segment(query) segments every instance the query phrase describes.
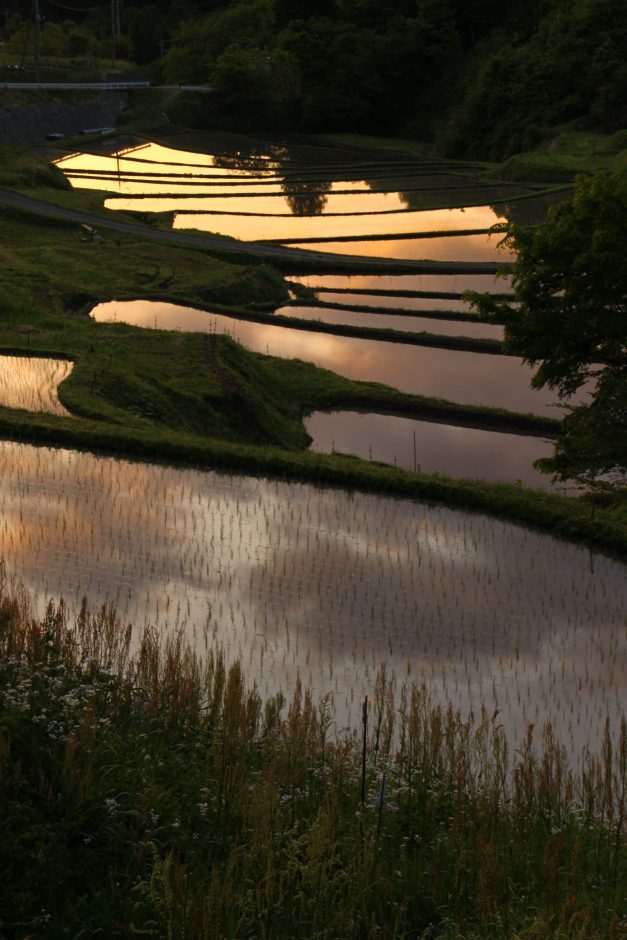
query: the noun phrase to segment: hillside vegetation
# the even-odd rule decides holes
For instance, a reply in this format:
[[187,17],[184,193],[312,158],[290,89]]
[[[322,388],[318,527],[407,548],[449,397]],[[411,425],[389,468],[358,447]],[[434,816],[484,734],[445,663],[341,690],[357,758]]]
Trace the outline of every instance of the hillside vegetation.
[[624,936],[620,910],[625,877],[624,827],[626,723],[614,738],[607,729],[600,758],[585,755],[582,774],[573,773],[550,728],[533,736],[532,725],[524,742],[510,754],[495,716],[467,717],[432,703],[427,688],[406,681],[398,709],[394,708],[395,681],[381,669],[364,739],[355,731],[334,731],[334,706],[328,697],[319,703],[297,681],[289,704],[280,694],[263,703],[238,664],[213,651],[203,664],[175,638],[160,644],[155,631],[145,629],[131,655],[131,635],[108,606],[94,617],[84,608],[71,624],[63,604],[50,606],[43,620],[32,619],[24,590],[8,584],[0,561],[0,812],[2,819],[0,904],[2,936],[46,938],[106,934],[111,937],[234,938],[392,940],[505,940],[592,940]]
[[[352,131],[401,135],[435,142],[436,151],[449,156],[503,161],[517,152],[548,148],[563,131],[614,133],[627,127],[627,21],[622,0],[461,0],[194,0],[129,0],[124,5],[115,46],[116,62],[132,58],[156,82],[210,84],[217,92],[184,104],[185,117],[200,126],[252,130]],[[100,56],[112,55],[110,10],[102,3],[71,14],[59,5],[49,5],[41,39],[41,55],[94,73]],[[27,20],[17,15],[6,19],[4,56],[16,62],[32,61],[34,39]],[[18,2],[7,3],[19,14]]]

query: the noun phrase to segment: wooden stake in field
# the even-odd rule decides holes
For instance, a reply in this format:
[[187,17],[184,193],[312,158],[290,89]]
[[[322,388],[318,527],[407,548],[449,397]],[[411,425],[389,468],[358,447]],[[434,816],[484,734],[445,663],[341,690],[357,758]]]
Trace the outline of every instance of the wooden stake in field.
[[362,751],[362,766],[361,789],[361,803],[363,808],[365,801],[366,777],[367,734],[368,724],[368,697],[366,696],[364,700],[362,711],[363,738]]

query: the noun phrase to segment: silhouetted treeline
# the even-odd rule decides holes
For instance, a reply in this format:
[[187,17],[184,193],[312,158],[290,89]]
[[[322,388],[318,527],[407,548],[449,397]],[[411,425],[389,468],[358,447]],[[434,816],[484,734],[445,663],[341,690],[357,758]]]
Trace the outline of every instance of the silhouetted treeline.
[[[581,127],[612,131],[627,126],[627,18],[623,0],[440,0],[193,0],[125,0],[121,14],[121,46],[158,81],[212,83],[219,93],[205,101],[195,119],[242,129],[342,130],[435,138],[439,151],[451,155],[498,159],[535,146],[556,127],[568,123]],[[110,32],[110,4],[95,3],[76,19],[75,29],[89,30],[104,43]],[[71,14],[51,0],[39,0],[48,30]]]

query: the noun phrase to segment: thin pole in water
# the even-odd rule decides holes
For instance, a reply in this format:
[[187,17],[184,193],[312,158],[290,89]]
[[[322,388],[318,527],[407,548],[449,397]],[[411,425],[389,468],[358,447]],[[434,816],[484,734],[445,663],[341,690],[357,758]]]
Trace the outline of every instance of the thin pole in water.
[[364,700],[362,711],[363,736],[362,751],[362,767],[361,790],[361,801],[362,807],[365,803],[366,777],[367,736],[368,720],[368,697],[366,696]]

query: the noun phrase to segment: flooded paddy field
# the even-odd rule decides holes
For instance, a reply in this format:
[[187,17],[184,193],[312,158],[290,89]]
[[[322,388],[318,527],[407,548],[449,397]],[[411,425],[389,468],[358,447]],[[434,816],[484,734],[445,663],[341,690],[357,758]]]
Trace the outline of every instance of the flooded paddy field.
[[[351,255],[365,257],[422,261],[431,260],[455,262],[490,262],[505,263],[513,260],[513,255],[499,246],[500,235],[466,235],[462,237],[444,236],[422,237],[414,238],[410,236],[377,238],[369,226],[368,233],[361,238],[311,241],[306,244],[287,238],[280,240],[288,247],[304,247],[315,252],[330,252],[337,255]],[[394,227],[395,234],[401,235],[403,231],[401,227]]]
[[66,416],[70,414],[60,402],[58,396],[58,386],[71,374],[73,363],[63,360],[47,358],[1,355],[0,360],[0,405],[6,407]]
[[[550,723],[574,760],[585,744],[595,750],[607,720],[617,730],[627,687],[627,582],[624,565],[603,556],[491,518],[400,500],[247,477],[134,463],[70,451],[3,442],[0,446],[0,551],[12,576],[22,579],[40,612],[49,598],[63,596],[74,611],[84,595],[92,607],[112,601],[126,622],[155,624],[163,636],[177,630],[200,652],[222,646],[229,660],[240,657],[247,675],[265,697],[280,688],[289,692],[298,676],[319,696],[331,691],[338,706],[338,725],[357,725],[364,693],[370,695],[381,663],[401,681],[426,682],[435,700],[491,716],[497,709],[509,740],[518,745],[528,725]],[[551,200],[527,188],[482,181],[440,161],[312,147],[229,149],[205,155],[147,145],[107,155],[71,155],[58,163],[74,185],[106,190],[110,207],[173,212],[177,229],[195,223],[248,240],[296,239],[349,260],[350,254],[441,260],[492,260],[502,256],[485,230],[500,219],[538,220]],[[345,337],[245,320],[164,303],[141,301],[98,304],[93,318],[155,328],[230,334],[256,353],[305,360],[351,378],[383,383],[407,392],[546,415],[557,415],[552,392],[530,390],[531,370],[515,358]],[[550,444],[538,438],[355,412],[311,415],[306,421],[315,449],[345,452],[422,471],[550,486],[532,467],[532,461],[550,452]],[[303,297],[280,313],[307,318],[455,335],[500,337],[502,328],[473,319],[462,292],[470,289],[509,294],[511,282],[494,274],[321,275],[307,271],[290,279],[312,290],[315,300],[343,308],[313,306]]]
[[278,308],[275,313],[286,316],[332,324],[354,325],[374,329],[391,329],[414,333],[426,332],[442,335],[503,340],[503,327],[486,323],[431,318],[427,315],[421,316],[412,316],[410,311],[395,314],[393,307],[389,312],[382,313],[356,309],[339,309],[321,306],[307,306],[303,304],[294,304]]
[[[108,208],[152,212],[172,212],[174,228],[193,228],[247,240],[266,239],[357,237],[363,235],[425,234],[460,230],[485,233],[490,226],[506,217],[510,201],[523,200],[525,214],[540,216],[546,211],[546,196],[537,192],[537,187],[482,180],[456,165],[390,153],[374,157],[365,150],[360,156],[337,147],[332,159],[325,158],[325,148],[276,147],[263,154],[243,152],[241,139],[233,153],[197,154],[149,143],[107,154],[72,153],[55,161],[75,188],[90,188],[113,194],[105,203]],[[469,235],[466,248],[456,249],[458,257],[496,257],[496,238],[489,243],[486,235]],[[431,252],[423,257],[435,258],[450,251],[447,241],[431,246]]]
[[[536,186],[483,179],[478,167],[389,151],[373,151],[298,142],[264,142],[218,134],[215,152],[202,154],[146,143],[109,153],[66,155],[56,162],[76,188],[100,188],[107,208],[171,213],[174,229],[194,228],[248,241],[272,241],[350,260],[350,256],[442,262],[509,262],[513,257],[499,246],[500,234],[488,232],[493,224],[507,220],[537,223],[563,194],[543,191]],[[376,339],[345,337],[318,332],[320,324],[434,334],[442,337],[503,338],[502,326],[480,322],[463,296],[468,289],[511,297],[511,282],[505,272],[384,275],[290,274],[290,281],[311,290],[315,305],[302,296],[276,312],[313,323],[311,331],[281,327],[143,302],[100,304],[92,314],[99,320],[116,319],[144,327],[226,332],[255,352],[306,360],[350,378],[383,383],[405,392],[544,415],[560,415],[553,391],[530,389],[531,370],[517,359],[484,353],[400,345]],[[471,461],[465,474],[458,460],[439,451],[438,470],[472,476],[481,466],[505,479],[541,480],[531,466],[532,459],[546,454],[551,446],[540,440],[519,442],[514,435],[487,436],[484,446],[494,461]],[[368,450],[398,460],[396,441],[401,420],[374,414],[370,417]],[[338,432],[330,435],[337,450],[364,455],[362,445],[340,429],[351,424],[335,416],[325,416]],[[448,441],[452,430],[444,425],[439,431]],[[481,435],[473,436],[473,447],[480,448]],[[429,438],[436,447],[434,426]]]
[[415,274],[392,275],[368,274],[308,274],[306,275],[290,275],[290,280],[316,291],[367,294],[386,296],[404,296],[414,299],[457,301],[467,310],[468,306],[461,296],[466,291],[488,292],[498,296],[511,296],[511,283],[507,275]]
[[564,484],[553,486],[551,478],[533,468],[533,461],[552,454],[553,444],[538,437],[465,427],[384,414],[337,411],[328,413],[317,412],[305,418],[305,426],[312,439],[311,449],[322,453],[345,452],[369,460],[374,460],[425,473],[441,473],[458,478],[481,479],[498,482],[519,482],[527,486],[549,490],[568,491]]
[[0,556],[5,556],[10,573],[22,579],[40,611],[47,598],[62,595],[75,610],[84,594],[93,607],[107,600],[115,602],[123,618],[134,623],[154,622],[164,633],[178,628],[201,652],[209,646],[223,645],[230,660],[238,656],[263,695],[292,686],[297,674],[318,693],[334,692],[341,722],[357,723],[363,693],[370,693],[381,662],[401,680],[426,681],[436,701],[450,700],[457,709],[499,710],[510,741],[520,741],[528,721],[540,726],[547,720],[573,755],[586,743],[596,747],[607,717],[616,730],[627,681],[626,619],[627,581],[623,565],[581,548],[492,519],[406,501],[236,476],[139,464],[75,452],[4,442],[0,444]]
[[531,370],[516,358],[496,355],[414,346],[293,329],[265,323],[257,323],[170,304],[145,301],[114,301],[97,305],[91,313],[100,322],[124,322],[143,327],[226,333],[252,351],[285,358],[299,358],[353,379],[383,383],[408,393],[445,398],[461,403],[490,405],[516,411],[548,415],[559,414],[553,392],[530,389]]

